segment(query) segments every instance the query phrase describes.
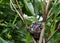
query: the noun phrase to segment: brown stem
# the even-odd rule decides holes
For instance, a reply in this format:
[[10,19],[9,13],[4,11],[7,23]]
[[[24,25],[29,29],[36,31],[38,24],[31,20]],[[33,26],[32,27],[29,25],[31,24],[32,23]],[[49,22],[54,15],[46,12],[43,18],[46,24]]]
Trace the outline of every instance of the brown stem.
[[10,7],[12,11],[17,12],[13,9],[11,0],[10,1]]
[[46,9],[46,0],[44,0],[44,13],[42,25],[43,25],[43,29],[42,29],[40,34],[39,43],[42,43],[45,30],[45,25],[47,16]]
[[32,38],[34,43],[36,43],[36,42],[32,36]]
[[[46,0],[44,0],[44,12],[43,21],[42,25],[43,23],[43,28],[40,35],[39,42],[40,43],[42,43],[43,38],[45,29],[45,24],[47,20],[47,15],[51,13],[51,9],[48,14],[48,11],[50,4],[51,1],[49,0],[46,6]],[[58,0],[55,0],[55,4],[56,2]]]
[[[47,15],[47,19],[51,16],[52,8],[51,8],[48,13]],[[57,3],[58,0],[55,0],[54,4]]]
[[52,8],[51,8],[48,13],[47,19],[51,16],[50,13],[51,15]]
[[60,22],[58,25],[57,23],[57,28],[46,40],[47,43],[54,35],[60,28]]
[[58,30],[59,29],[55,30],[55,32],[50,35],[46,41],[47,43],[49,41]]
[[[23,16],[22,10],[19,4],[18,5],[18,1],[16,0],[17,5],[19,9],[18,11],[20,12],[22,18],[21,18],[28,29],[27,23]],[[36,43],[36,42],[32,36],[32,38],[34,43]]]
[[43,30],[42,28],[41,32],[39,40],[39,43],[42,43],[43,38],[45,29],[45,22],[41,23],[43,24]]
[[48,13],[48,10],[50,6],[51,2],[51,0],[48,0],[46,7],[46,13]]
[[48,0],[47,5],[45,1],[44,2],[44,16],[43,19],[44,17],[43,21],[47,21],[48,12],[49,10],[48,11],[51,1],[52,0]]
[[44,10],[43,21],[44,23],[46,20],[47,15],[46,12],[46,0],[44,0]]
[[21,7],[18,3],[18,0],[16,0],[17,5],[19,9],[20,10],[18,10],[21,15],[22,18],[21,18],[26,26],[27,29],[28,27],[26,20],[24,19]]
[[54,4],[55,2],[56,4],[58,0],[55,0]]

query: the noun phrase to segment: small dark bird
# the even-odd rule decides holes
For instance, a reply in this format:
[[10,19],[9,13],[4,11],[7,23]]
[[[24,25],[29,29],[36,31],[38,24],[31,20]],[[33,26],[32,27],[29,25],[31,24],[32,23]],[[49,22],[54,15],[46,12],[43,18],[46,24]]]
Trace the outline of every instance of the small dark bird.
[[43,27],[43,25],[42,24],[38,22],[36,22],[32,23],[32,25],[28,28],[28,32],[29,31],[31,36],[33,37],[35,41],[39,40],[40,34]]

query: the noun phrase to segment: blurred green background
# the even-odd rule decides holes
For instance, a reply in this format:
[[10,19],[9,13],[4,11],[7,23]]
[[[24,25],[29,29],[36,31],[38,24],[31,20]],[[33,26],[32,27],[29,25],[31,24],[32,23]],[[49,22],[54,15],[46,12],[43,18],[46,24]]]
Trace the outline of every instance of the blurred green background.
[[[33,43],[32,39],[24,24],[21,19],[17,13],[11,10],[10,5],[10,1],[8,0],[0,0],[0,43]],[[44,5],[43,7],[43,1],[41,0],[18,0],[20,5],[21,5],[22,10],[24,14],[24,18],[25,18],[29,26],[33,23],[31,22],[38,21],[42,22],[44,12],[43,14],[44,11],[43,10]],[[57,22],[60,21],[60,0],[57,1],[57,3],[54,3],[55,0],[50,1],[52,2],[50,7],[52,7],[52,10],[51,15],[46,24],[45,38],[50,34],[51,34],[55,31],[56,25]],[[60,30],[58,30],[54,36],[53,36],[51,40],[50,39],[48,43],[60,43]],[[17,8],[16,3],[14,3],[14,4]],[[14,0],[13,0],[14,2],[16,1]],[[40,19],[39,17],[40,15]]]

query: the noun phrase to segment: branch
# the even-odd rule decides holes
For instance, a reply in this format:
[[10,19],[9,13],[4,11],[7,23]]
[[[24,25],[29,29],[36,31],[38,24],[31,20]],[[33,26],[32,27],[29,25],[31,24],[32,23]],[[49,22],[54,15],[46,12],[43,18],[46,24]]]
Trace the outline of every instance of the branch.
[[24,23],[26,26],[27,29],[28,27],[26,20],[24,19],[21,7],[18,3],[18,0],[16,0],[16,3],[19,9],[18,11],[20,12],[22,18]]
[[58,30],[57,28],[55,31],[55,32],[50,35],[46,41],[47,43],[49,41]]
[[36,43],[36,42],[32,36],[32,38],[34,43]]
[[[43,28],[40,35],[39,42],[40,43],[42,43],[43,38],[45,29],[45,24],[47,20],[47,16],[51,13],[52,9],[52,7],[49,12],[48,14],[48,10],[50,5],[51,0],[48,1],[47,6],[46,4],[46,0],[44,0],[44,12],[43,21],[42,25],[43,23]],[[55,0],[55,4],[57,1],[58,0]]]
[[13,5],[12,6],[12,1],[10,0],[10,7],[12,11],[16,12],[14,8],[12,7]]
[[[27,29],[28,27],[25,20],[23,16],[22,10],[19,5],[17,0],[16,1],[18,8],[19,6],[19,11],[17,10],[12,1],[13,0],[10,0],[10,5],[15,12],[18,14],[25,24]],[[36,42],[33,38],[33,42],[36,43]],[[15,9],[13,9],[13,8],[14,8]],[[21,14],[20,15],[20,13],[21,13]]]
[[[10,6],[13,11],[17,12],[17,13],[20,17],[26,26],[26,29],[28,27],[26,21],[23,16],[22,10],[19,4],[18,5],[18,1],[16,0],[17,5],[19,9],[20,10],[17,10],[12,1],[13,0],[10,0]],[[13,8],[14,8],[14,9],[13,10]]]
[[44,10],[43,21],[44,23],[46,20],[47,15],[46,12],[46,0],[44,0]]
[[14,5],[12,1],[13,0],[10,0],[11,5],[12,9],[13,7],[16,13],[17,11],[17,13],[21,18],[23,21],[22,17]]
[[41,23],[43,24],[43,29],[42,29],[40,34],[39,43],[42,43],[43,38],[45,29],[45,22]]
[[46,13],[48,13],[48,10],[50,6],[51,2],[51,0],[48,0],[46,7]]
[[46,39],[46,42],[48,42],[54,35],[60,28],[60,23],[58,23],[56,27],[57,27],[55,31]]
[[42,29],[40,34],[39,43],[42,43],[45,30],[45,26],[47,14],[46,11],[46,0],[44,0],[44,13],[42,25],[43,25],[43,29]]
[[[51,8],[48,13],[47,15],[47,19],[51,16],[52,8]],[[58,0],[55,0],[54,4],[57,3]]]

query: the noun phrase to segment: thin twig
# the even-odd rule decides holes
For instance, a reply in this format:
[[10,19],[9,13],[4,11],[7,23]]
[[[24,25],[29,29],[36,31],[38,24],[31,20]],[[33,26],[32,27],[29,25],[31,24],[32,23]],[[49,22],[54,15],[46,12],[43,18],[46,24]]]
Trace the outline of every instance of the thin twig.
[[[46,6],[46,0],[44,0],[44,11],[43,22],[43,28],[40,35],[39,43],[42,43],[43,38],[45,29],[45,24],[47,20],[48,11],[50,4],[51,1],[49,0]],[[51,13],[51,10],[48,12]],[[55,0],[55,2],[56,2],[56,1]]]
[[11,0],[10,1],[10,7],[12,11],[16,12],[15,9],[13,9]]
[[42,26],[43,24],[43,29],[42,29],[40,34],[39,43],[42,43],[45,30],[45,26],[47,14],[46,13],[46,0],[44,0],[44,12],[43,21]]
[[43,38],[45,29],[45,22],[41,23],[43,24],[43,28],[40,35],[39,42],[40,43],[42,43]]
[[[51,15],[51,13],[53,8],[51,8],[48,13],[47,16],[47,20]],[[55,0],[54,4],[57,3],[58,0]]]
[[[58,27],[55,31],[55,32],[52,33],[46,40],[46,42],[48,42],[58,30]],[[48,14],[47,19],[51,16],[51,14],[52,8],[51,8]],[[57,3],[58,0],[55,0],[54,4]],[[59,15],[60,10],[58,13]]]
[[47,43],[53,36],[60,28],[60,23],[59,23],[57,28],[46,40]]
[[52,37],[58,30],[57,28],[54,33],[53,33],[48,37],[47,41],[49,41]]
[[46,7],[46,13],[48,13],[48,10],[50,6],[51,2],[51,0],[48,0]]
[[50,16],[52,9],[53,8],[51,8],[48,13],[47,18],[48,19],[51,15]]
[[36,43],[36,42],[32,36],[32,38],[34,43]]
[[[28,28],[26,20],[24,19],[24,17],[23,17],[22,9],[21,9],[20,5],[18,4],[18,0],[16,0],[16,3],[18,7],[20,9],[18,10],[14,7],[14,4],[13,6],[16,11],[19,15],[21,19],[21,18],[26,26],[26,28]],[[36,43],[36,41],[33,39],[33,42]],[[12,3],[13,4],[13,3]]]
[[[10,0],[10,6],[13,11],[17,12],[17,13],[20,17],[26,26],[26,29],[28,27],[26,21],[23,16],[22,10],[18,3],[18,1],[16,0],[17,5],[19,9],[20,10],[17,10],[12,1],[13,0]],[[14,9],[13,10],[13,8],[14,8]]]
[[45,23],[47,15],[46,12],[46,0],[44,0],[44,11],[43,20]]
[[21,7],[18,3],[18,0],[16,0],[16,3],[19,9],[18,11],[20,12],[21,16],[23,19],[23,21],[26,26],[27,29],[28,27],[26,20],[24,19]]
[[23,21],[23,19],[19,12],[14,5],[12,1],[13,0],[10,0],[11,5],[14,9],[16,13],[17,11],[17,13],[20,17],[22,19]]

